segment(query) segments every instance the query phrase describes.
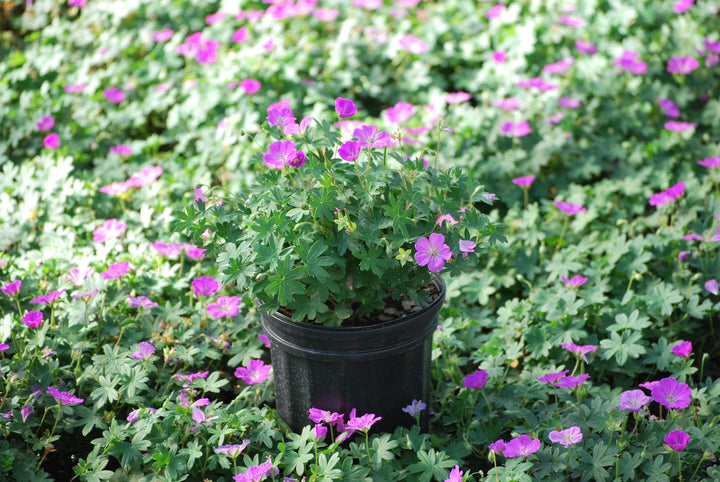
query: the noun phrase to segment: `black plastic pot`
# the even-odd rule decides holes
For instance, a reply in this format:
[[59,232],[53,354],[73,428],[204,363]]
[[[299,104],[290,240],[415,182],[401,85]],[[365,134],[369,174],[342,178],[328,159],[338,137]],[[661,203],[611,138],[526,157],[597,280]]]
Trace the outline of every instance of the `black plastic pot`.
[[[373,431],[391,432],[398,426],[412,426],[416,420],[401,410],[416,399],[428,403],[430,392],[432,336],[437,326],[439,312],[445,298],[445,285],[441,278],[434,282],[441,293],[429,306],[411,315],[368,327],[334,328],[295,322],[281,314],[262,313],[262,325],[271,342],[271,354],[276,396],[276,407],[280,416],[294,431],[299,432],[305,425],[312,424],[308,416],[311,407],[347,414],[355,407],[359,416],[369,412],[383,418],[373,426]],[[427,430],[427,409],[421,412],[421,428]]]

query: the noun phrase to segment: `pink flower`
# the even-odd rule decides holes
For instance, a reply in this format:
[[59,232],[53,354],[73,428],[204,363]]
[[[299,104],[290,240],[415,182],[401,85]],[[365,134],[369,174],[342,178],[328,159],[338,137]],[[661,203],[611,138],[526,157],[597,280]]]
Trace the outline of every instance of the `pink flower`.
[[668,408],[682,409],[688,407],[691,402],[691,389],[687,384],[679,382],[673,377],[662,378],[652,389],[651,394],[653,400]]
[[54,387],[50,387],[45,391],[52,396],[62,405],[82,403],[84,400],[79,398],[75,396],[69,392],[62,392]]
[[574,376],[566,376],[557,381],[552,383],[554,386],[563,388],[574,389],[581,385],[582,383],[590,378],[590,374],[583,374],[576,377]]
[[269,339],[266,335],[262,334],[258,334],[258,339],[263,343],[266,348],[271,348],[271,343]]
[[159,306],[159,304],[150,300],[147,296],[141,296],[135,297],[127,294],[126,302],[128,306],[143,309],[143,310],[148,309]]
[[240,87],[249,95],[253,95],[258,92],[261,87],[261,82],[255,79],[249,78],[240,82]]
[[368,431],[374,423],[382,419],[382,417],[375,417],[375,414],[370,413],[363,415],[359,417],[354,416],[354,408],[350,415],[350,417],[346,425],[346,429],[353,431]]
[[450,93],[446,95],[445,100],[448,104],[456,104],[465,102],[471,99],[472,95],[466,92],[462,91],[457,91],[459,92]]
[[619,395],[620,402],[618,406],[619,409],[633,411],[637,412],[642,411],[644,407],[648,405],[652,399],[651,397],[645,395],[645,393],[641,390],[629,390],[622,393]]
[[719,291],[719,285],[717,280],[715,279],[710,279],[704,283],[704,288],[709,292],[714,295],[718,295]]
[[121,90],[117,88],[113,87],[108,89],[103,90],[103,94],[108,101],[114,104],[117,104],[123,101],[125,97],[125,93]]
[[392,141],[388,132],[383,130],[378,132],[377,126],[373,125],[363,125],[353,130],[353,136],[358,139],[361,148],[369,147],[380,148],[386,147],[392,145]]
[[509,121],[503,124],[501,128],[502,132],[510,136],[515,137],[522,137],[531,133],[531,129],[528,122],[520,122],[516,123]]
[[271,365],[265,365],[262,360],[249,360],[247,367],[238,367],[235,371],[235,376],[242,379],[246,384],[256,384],[265,381],[269,376],[270,371],[272,367]]
[[232,317],[238,315],[241,302],[238,296],[221,296],[216,299],[216,302],[208,304],[206,310],[209,315],[214,318]]
[[59,138],[58,134],[54,133],[51,133],[45,137],[43,141],[46,148],[53,149],[57,148],[59,145]]
[[679,117],[680,113],[678,108],[672,100],[658,97],[656,100],[660,106],[666,116],[673,118]]
[[139,343],[139,351],[134,351],[131,355],[134,360],[147,360],[152,356],[155,351],[155,347],[151,343],[143,341]]
[[697,124],[693,123],[684,122],[676,121],[669,121],[664,124],[665,129],[676,132],[681,133],[691,129],[695,128]]
[[679,430],[674,430],[669,433],[664,439],[670,448],[676,451],[684,449],[687,445],[689,441],[689,434],[683,431]]
[[5,285],[0,289],[2,292],[10,296],[16,296],[19,292],[22,284],[22,280],[16,280]]
[[462,477],[464,472],[460,470],[459,465],[455,465],[455,466],[450,472],[448,478],[443,482],[462,482]]
[[575,41],[575,47],[579,52],[594,55],[597,51],[596,47],[590,42],[579,39]]
[[560,210],[566,214],[570,215],[574,215],[583,212],[587,211],[587,209],[581,205],[577,205],[562,201],[554,201],[553,205]]
[[52,116],[43,116],[39,122],[37,122],[37,127],[38,131],[46,131],[50,130],[54,127],[55,123],[55,122]]
[[132,154],[132,148],[128,146],[123,144],[118,144],[120,145],[110,147],[109,150],[111,153],[115,153],[122,157],[126,157]]
[[65,94],[66,93],[79,93],[83,91],[87,86],[87,84],[69,84],[64,87]]
[[43,313],[40,311],[28,311],[23,317],[23,323],[27,326],[31,328],[38,328],[42,324],[43,318]]
[[582,441],[583,437],[582,430],[577,426],[573,426],[569,428],[561,431],[550,431],[549,436],[550,441],[554,443],[558,443],[564,447],[567,448],[573,445]]
[[560,60],[554,63],[545,65],[542,71],[552,75],[564,75],[567,69],[574,64],[574,60],[571,56],[570,58]]
[[127,225],[125,223],[121,222],[114,218],[107,220],[100,226],[95,229],[93,233],[93,242],[105,242],[109,240],[118,238],[122,236],[123,232],[127,229]]
[[487,381],[488,375],[487,371],[481,370],[477,370],[471,374],[467,375],[464,380],[464,387],[474,389],[482,389],[485,385]]
[[499,4],[490,8],[486,14],[487,19],[499,18],[501,15],[507,8],[504,4]]
[[555,125],[553,124],[558,124],[564,117],[564,113],[560,112],[559,112],[554,115],[546,118],[545,120],[549,123]]
[[296,147],[294,142],[289,140],[277,141],[269,146],[268,151],[263,155],[263,159],[267,167],[274,169],[282,169],[282,167],[293,159],[294,159],[297,152]]
[[637,60],[638,53],[629,51],[626,50],[620,58],[616,59],[613,63],[619,66],[623,69],[633,74],[638,75],[643,74],[647,72],[647,63]]
[[720,54],[720,41],[712,41],[709,39],[703,39],[704,45],[708,51],[714,54]]
[[55,301],[59,300],[60,296],[66,291],[64,289],[57,291],[51,291],[44,295],[37,296],[32,299],[31,303],[37,304],[50,305],[54,304]]
[[429,46],[417,37],[411,34],[401,38],[399,42],[400,47],[404,49],[413,54],[420,54],[425,52],[429,50]]
[[539,439],[531,440],[529,436],[524,434],[513,439],[505,444],[503,452],[503,455],[508,458],[527,456],[536,452],[541,447],[541,442]]
[[575,28],[579,28],[585,26],[586,22],[582,19],[563,15],[560,15],[559,18],[562,24]]
[[692,343],[689,341],[683,341],[676,345],[672,349],[672,353],[679,357],[684,358],[689,357],[692,351]]
[[335,109],[339,117],[346,118],[354,116],[357,112],[357,108],[355,104],[352,100],[338,97],[335,102]]
[[522,88],[528,89],[535,88],[542,92],[550,91],[557,89],[559,85],[545,82],[544,80],[538,77],[528,79],[524,79],[517,82],[516,85]]
[[529,176],[525,176],[512,179],[512,183],[517,185],[523,188],[527,188],[533,183],[535,179],[535,175],[531,175]]
[[501,454],[505,448],[506,444],[504,440],[500,439],[495,442],[491,443],[488,447],[489,450],[497,454]]
[[130,266],[128,261],[123,262],[118,262],[113,264],[109,266],[107,270],[101,273],[101,275],[104,279],[109,280],[118,279],[124,276],[128,271]]
[[446,261],[452,257],[451,251],[448,245],[444,244],[445,238],[441,233],[431,233],[429,238],[423,237],[419,238],[415,245],[416,252],[414,258],[419,266],[428,266],[429,271],[433,272],[437,272],[442,270]]
[[161,166],[151,166],[144,167],[140,172],[134,174],[129,178],[127,182],[129,186],[136,187],[141,187],[149,185],[153,183],[164,171]]
[[565,370],[555,373],[551,373],[540,377],[536,377],[536,380],[545,383],[553,384],[558,381],[565,377],[570,370]]
[[680,198],[684,193],[685,187],[685,183],[681,182],[661,192],[653,194],[648,202],[652,206],[661,206],[670,204],[674,202]]
[[720,167],[720,157],[710,157],[696,162],[700,165],[707,168],[716,168]]
[[699,67],[699,63],[697,59],[690,57],[676,57],[672,58],[668,61],[667,70],[668,72],[678,74],[687,74],[691,72]]
[[588,281],[588,278],[580,275],[575,275],[569,279],[561,274],[561,280],[569,287],[573,288],[581,286]]
[[150,243],[150,245],[156,252],[162,256],[171,257],[178,256],[182,251],[182,244],[178,243],[166,243],[158,241],[156,242]]
[[126,181],[122,182],[114,182],[108,185],[100,187],[98,191],[113,196],[118,196],[128,191],[130,187]]
[[195,295],[210,296],[217,292],[221,287],[219,283],[213,278],[209,276],[201,276],[203,277],[195,278],[192,282],[192,289]]
[[68,0],[68,5],[71,6],[75,6],[79,8],[80,9],[84,7],[86,5],[87,1],[88,0]]
[[494,51],[491,58],[497,63],[505,63],[507,59],[507,56],[505,51]]
[[156,42],[164,42],[170,39],[174,35],[174,31],[171,29],[164,29],[160,31],[154,31],[152,34],[152,39]]
[[577,355],[585,362],[587,362],[586,354],[594,351],[598,349],[598,346],[592,345],[584,345],[580,346],[573,343],[574,342],[567,343],[561,342],[560,345],[563,348]]
[[678,0],[673,6],[673,11],[676,13],[683,13],[687,11],[693,6],[694,2],[694,0]]
[[292,111],[290,108],[282,106],[284,107],[274,107],[268,108],[267,114],[267,119],[269,124],[273,126],[285,126],[291,124],[295,122],[296,118],[292,116]]
[[333,9],[323,8],[312,11],[312,15],[322,21],[328,22],[333,20],[338,17],[340,11]]
[[245,42],[248,38],[248,31],[247,27],[243,26],[235,31],[231,37],[231,41],[235,43],[241,43]]
[[408,120],[412,115],[414,111],[414,105],[404,102],[397,102],[394,107],[386,108],[385,113],[390,123],[396,124],[400,124]]
[[223,11],[219,11],[212,14],[210,14],[205,17],[205,21],[207,25],[212,25],[218,22],[227,14]]
[[500,108],[504,110],[514,110],[519,108],[523,105],[520,99],[516,97],[510,97],[508,98],[501,99],[492,103],[493,105]]
[[567,109],[575,109],[580,107],[582,103],[578,100],[570,97],[563,97],[558,100],[559,104],[563,107]]

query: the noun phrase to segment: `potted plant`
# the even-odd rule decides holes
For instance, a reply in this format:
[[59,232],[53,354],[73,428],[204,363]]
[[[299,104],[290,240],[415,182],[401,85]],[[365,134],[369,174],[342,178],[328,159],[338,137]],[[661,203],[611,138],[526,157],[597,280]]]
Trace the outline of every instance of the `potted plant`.
[[232,193],[216,189],[213,196],[223,202],[205,202],[203,195],[176,217],[176,230],[191,232],[196,242],[215,252],[223,280],[251,293],[261,313],[263,327],[270,340],[278,412],[294,431],[309,423],[309,407],[347,414],[353,408],[383,417],[376,427],[385,431],[414,421],[401,410],[414,400],[428,400],[431,346],[446,288],[441,276],[475,268],[482,254],[504,240],[501,226],[491,221],[480,209],[482,204],[491,204],[494,198],[459,168],[440,169],[440,138],[448,129],[440,122],[434,127],[438,145],[415,156],[404,157],[403,137],[357,122],[349,129],[345,119],[357,114],[352,100],[338,98],[335,105],[339,123],[307,118],[297,124],[286,102],[269,107],[268,118],[253,141],[263,147],[254,154],[255,180],[244,192]]

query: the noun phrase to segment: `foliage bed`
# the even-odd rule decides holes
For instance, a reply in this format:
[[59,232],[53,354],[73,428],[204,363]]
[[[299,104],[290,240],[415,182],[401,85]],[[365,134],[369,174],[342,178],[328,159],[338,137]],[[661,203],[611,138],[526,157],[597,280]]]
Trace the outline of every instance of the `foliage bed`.
[[[0,85],[0,336],[1,341],[0,476],[10,480],[249,480],[263,463],[268,480],[461,480],[526,480],[718,480],[720,476],[718,296],[720,224],[719,171],[720,157],[720,15],[715,1],[515,1],[504,6],[470,0],[274,2],[154,0],[16,1],[1,4]],[[199,295],[193,281],[205,276],[223,280],[214,252],[173,229],[198,199],[215,206],[256,178],[257,132],[267,133],[266,108],[286,99],[296,116],[331,120],[336,97],[354,99],[358,119],[404,135],[409,156],[434,154],[438,142],[429,129],[441,121],[452,130],[440,139],[439,168],[462,166],[495,197],[485,213],[506,226],[507,246],[487,256],[477,272],[447,278],[448,298],[435,339],[430,431],[403,428],[337,443],[316,440],[311,421],[301,434],[290,433],[275,414],[271,379],[248,385],[237,369],[270,358],[260,336],[259,316],[247,291],[225,282],[212,296]],[[659,391],[638,386],[670,378],[692,390],[685,408],[668,408]],[[208,308],[221,295],[242,300],[237,315],[214,317]],[[620,405],[631,389],[653,399],[636,412]],[[537,380],[564,370],[576,377],[574,389]],[[581,430],[562,446],[553,434],[572,427]],[[399,123],[396,115],[399,101],[412,105],[412,115]],[[250,441],[235,457],[215,448]],[[518,453],[494,444],[499,440],[523,445]],[[487,383],[467,383],[478,370],[488,375]],[[678,431],[689,435],[687,445],[677,442]]]

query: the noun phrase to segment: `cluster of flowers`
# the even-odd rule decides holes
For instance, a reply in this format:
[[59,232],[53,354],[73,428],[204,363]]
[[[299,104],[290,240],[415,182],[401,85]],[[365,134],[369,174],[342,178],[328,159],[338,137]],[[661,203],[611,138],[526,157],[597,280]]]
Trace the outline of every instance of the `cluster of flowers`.
[[370,413],[359,416],[356,415],[356,409],[352,409],[348,417],[348,421],[345,423],[345,414],[314,408],[309,408],[309,418],[315,423],[314,432],[315,440],[322,441],[327,434],[328,427],[335,427],[338,435],[333,442],[341,443],[348,439],[355,431],[359,431],[367,433],[374,423],[382,419],[382,417],[376,417],[375,414]]
[[[144,167],[141,171],[134,174],[126,181],[118,182],[114,182],[108,185],[100,187],[98,191],[114,196],[118,196],[126,192],[131,188],[140,188],[151,184],[156,181],[163,172],[162,166],[151,166]],[[120,145],[115,147],[111,147],[111,151],[123,155],[129,152],[127,146]]]

